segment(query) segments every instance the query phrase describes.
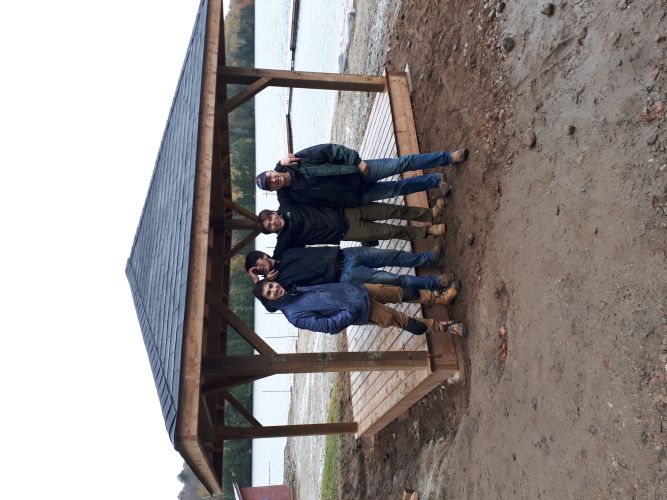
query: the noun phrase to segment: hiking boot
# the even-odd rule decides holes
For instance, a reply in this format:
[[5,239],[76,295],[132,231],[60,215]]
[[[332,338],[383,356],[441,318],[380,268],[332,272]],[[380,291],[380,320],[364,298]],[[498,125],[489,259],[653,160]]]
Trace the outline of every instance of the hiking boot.
[[445,200],[443,199],[438,199],[435,204],[431,209],[432,217],[434,222],[442,222],[444,214]]
[[435,238],[433,246],[431,250],[434,254],[433,262],[437,262],[441,259],[444,254],[445,248],[445,242],[444,237],[440,236]]
[[438,186],[441,193],[443,197],[446,197],[450,195],[451,191],[451,189],[448,183],[444,174],[440,174],[440,181]]
[[[438,283],[441,288],[445,289],[451,287],[455,282],[455,274],[452,272],[446,272],[438,276]],[[460,283],[457,279],[458,286],[460,290]]]
[[469,155],[469,151],[467,148],[463,148],[458,150],[451,153],[452,161],[453,164],[456,164],[461,163],[467,160]]
[[462,338],[468,338],[468,329],[466,324],[462,322],[446,321],[439,323],[440,331],[442,333],[447,333],[458,336]]
[[444,223],[439,223],[441,224],[436,224],[432,225],[427,228],[427,235],[438,237],[439,236],[444,236],[446,232],[446,227]]
[[[452,304],[455,300],[461,288],[460,280],[455,280],[445,289],[442,291],[433,292],[435,293],[434,303],[440,305],[447,305]],[[441,278],[447,275],[441,275],[440,278]]]

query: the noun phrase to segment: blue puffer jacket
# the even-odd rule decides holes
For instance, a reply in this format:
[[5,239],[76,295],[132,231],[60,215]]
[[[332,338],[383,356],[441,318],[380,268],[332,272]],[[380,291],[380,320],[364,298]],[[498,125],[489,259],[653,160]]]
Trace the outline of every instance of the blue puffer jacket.
[[290,323],[299,328],[314,331],[335,334],[351,325],[362,325],[367,324],[370,318],[370,301],[367,291],[362,285],[349,283],[330,283],[303,287],[292,287],[284,297],[274,301],[262,301],[269,310],[281,310]]

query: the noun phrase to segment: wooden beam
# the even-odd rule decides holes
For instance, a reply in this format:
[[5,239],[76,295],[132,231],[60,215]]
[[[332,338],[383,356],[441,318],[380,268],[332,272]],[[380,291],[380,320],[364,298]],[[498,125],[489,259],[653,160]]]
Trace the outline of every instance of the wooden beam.
[[250,411],[247,410],[240,401],[238,401],[229,391],[225,390],[221,392],[222,396],[232,407],[252,425],[258,427],[262,427],[262,424],[257,420],[255,418]]
[[221,375],[232,376],[266,376],[282,373],[302,373],[356,371],[373,371],[396,370],[429,369],[428,353],[424,351],[376,351],[374,352],[338,352],[275,354],[260,356],[207,356],[202,359],[202,370],[205,376]]
[[282,437],[303,436],[337,434],[352,434],[356,432],[357,425],[356,422],[342,422],[340,423],[306,424],[296,425],[273,426],[255,427],[234,427],[224,426],[218,427],[215,434],[217,442],[230,439],[261,438]]
[[[207,288],[206,299],[206,303],[211,307],[255,349],[262,354],[270,355],[276,355],[275,351],[260,337],[237,316],[229,308],[216,294]],[[255,356],[249,356],[251,359]]]
[[242,206],[231,200],[229,202],[225,201],[227,205],[228,203],[232,210],[236,212],[247,219],[252,221],[257,222],[257,217],[254,213]]
[[253,382],[261,377],[256,376],[242,377],[226,377],[222,376],[211,380],[201,384],[201,390],[202,394],[206,395],[218,393],[236,386]]
[[228,113],[229,113],[253,97],[260,92],[270,84],[271,78],[264,77],[258,79],[248,86],[245,90],[226,100],[222,104],[222,108]]
[[206,37],[205,41],[198,128],[198,139],[191,227],[189,260],[183,331],[183,341],[181,362],[178,413],[175,446],[196,475],[211,494],[221,492],[221,475],[213,470],[206,451],[201,446],[198,435],[198,427],[200,404],[200,363],[203,343],[206,273],[210,208],[211,180],[213,157],[213,138],[215,130],[215,108],[218,78],[217,70],[224,61],[224,48],[219,45],[223,19],[221,0],[210,0],[206,16]]
[[271,78],[270,86],[302,88],[322,89],[346,91],[385,92],[385,79],[380,76],[370,76],[329,73],[309,72],[281,70],[231,67],[222,65],[219,69],[222,82],[232,84],[251,84],[261,78]]
[[253,241],[260,232],[256,229],[247,235],[238,243],[226,254],[224,255],[223,260],[228,261],[234,256],[241,250],[246,247],[249,243]]
[[245,219],[216,219],[213,224],[216,230],[230,229],[231,230],[257,230],[257,221],[252,221]]

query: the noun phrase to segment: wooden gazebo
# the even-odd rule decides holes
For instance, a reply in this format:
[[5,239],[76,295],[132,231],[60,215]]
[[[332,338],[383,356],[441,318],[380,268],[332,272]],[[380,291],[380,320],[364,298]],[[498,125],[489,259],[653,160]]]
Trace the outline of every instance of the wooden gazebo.
[[[202,0],[126,270],[171,442],[210,492],[221,491],[223,440],[231,439],[359,432],[358,422],[263,426],[228,391],[231,387],[275,374],[334,371],[359,372],[380,370],[419,375],[396,405],[389,405],[378,419],[364,425],[364,434],[375,432],[459,369],[457,347],[448,337],[428,338],[422,347],[412,350],[397,348],[375,351],[278,354],[229,309],[230,259],[257,236],[255,215],[232,202],[228,124],[228,113],[268,86],[276,86],[389,93],[398,153],[418,152],[406,77],[403,73],[379,77],[239,68],[225,66],[222,0]],[[260,354],[252,356],[226,356],[227,326],[236,330]],[[248,420],[248,427],[229,427],[224,422],[224,404],[229,404]],[[227,98],[227,83],[248,85],[243,93]],[[238,244],[232,246],[232,231],[246,231]],[[428,204],[425,195],[409,201],[413,204]],[[438,315],[444,312],[435,310],[425,314]]]

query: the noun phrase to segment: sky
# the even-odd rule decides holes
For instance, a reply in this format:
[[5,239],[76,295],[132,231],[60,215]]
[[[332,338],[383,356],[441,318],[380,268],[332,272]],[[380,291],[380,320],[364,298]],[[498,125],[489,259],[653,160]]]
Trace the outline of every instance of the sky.
[[2,66],[0,101],[0,209],[3,233],[0,262],[1,294],[0,388],[3,395],[2,428],[3,498],[24,498],[36,491],[47,493],[50,498],[175,499],[182,486],[176,479],[183,462],[169,441],[124,270],[135,233],[200,0],[118,0],[111,2],[33,0],[0,3],[0,59]]

